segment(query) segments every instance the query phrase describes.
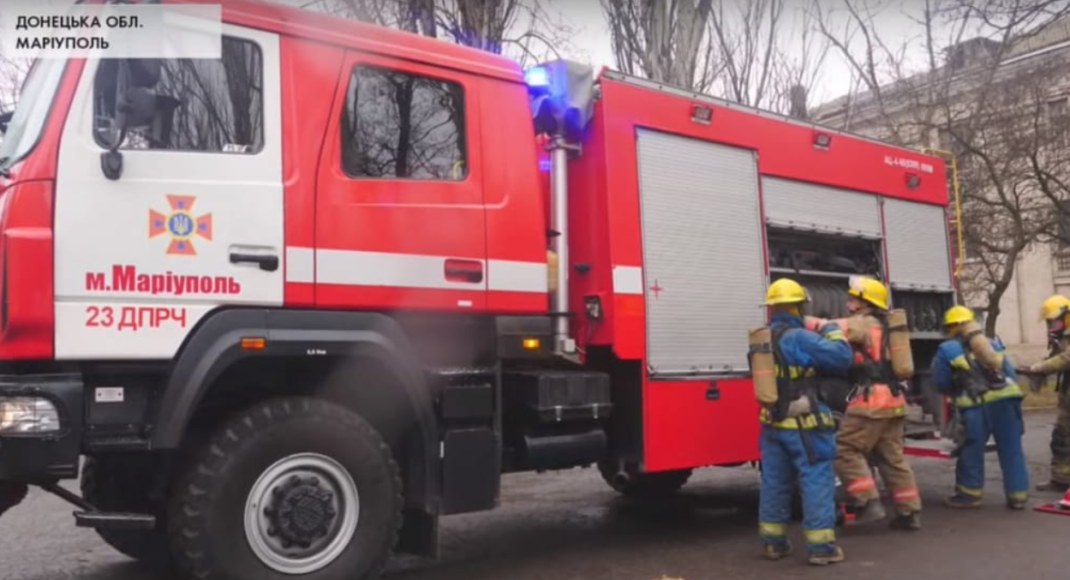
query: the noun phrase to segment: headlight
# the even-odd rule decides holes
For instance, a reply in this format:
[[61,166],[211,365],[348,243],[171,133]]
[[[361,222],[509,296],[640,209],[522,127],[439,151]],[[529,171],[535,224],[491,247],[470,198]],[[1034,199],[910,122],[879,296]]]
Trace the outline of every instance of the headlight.
[[37,397],[14,397],[12,398],[0,398],[0,434],[21,433],[52,433],[60,430],[60,423],[58,410],[53,403],[46,399]]

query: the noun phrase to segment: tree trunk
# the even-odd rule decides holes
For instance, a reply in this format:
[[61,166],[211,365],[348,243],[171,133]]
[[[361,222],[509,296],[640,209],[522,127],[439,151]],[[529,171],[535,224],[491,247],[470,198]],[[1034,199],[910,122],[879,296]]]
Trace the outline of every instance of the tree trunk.
[[985,330],[987,336],[994,337],[999,314],[1001,313],[1000,302],[1010,285],[1016,273],[1016,266],[1018,258],[1022,250],[1018,247],[1009,251],[1004,258],[1004,267],[1002,275],[996,280],[994,280],[991,288],[987,294],[988,303]]

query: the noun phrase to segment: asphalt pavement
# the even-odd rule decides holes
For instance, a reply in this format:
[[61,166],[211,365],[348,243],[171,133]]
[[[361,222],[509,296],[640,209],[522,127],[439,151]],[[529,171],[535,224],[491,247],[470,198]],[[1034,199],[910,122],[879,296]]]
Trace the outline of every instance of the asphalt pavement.
[[[506,478],[499,510],[443,519],[442,557],[439,561],[401,560],[390,566],[388,578],[402,580],[575,580],[745,579],[759,574],[779,580],[857,578],[862,572],[874,580],[1009,580],[1066,580],[1070,566],[1070,518],[1031,511],[1012,512],[1003,507],[1001,476],[993,453],[986,472],[987,498],[982,510],[951,511],[939,503],[953,485],[953,462],[928,459],[913,459],[925,503],[922,532],[893,532],[883,526],[848,529],[839,536],[848,560],[828,568],[807,567],[801,550],[783,562],[762,561],[756,536],[757,472],[750,467],[700,470],[678,496],[661,504],[638,505],[612,493],[593,469],[559,473],[513,475]],[[74,527],[70,505],[37,490],[21,505],[0,520],[0,580],[165,580],[105,546],[92,531]],[[1028,413],[1025,444],[1034,483],[1047,477],[1048,442],[1054,415],[1048,412]],[[1057,494],[1033,494],[1032,505],[1056,499]],[[796,545],[803,546],[799,526],[792,527]]]

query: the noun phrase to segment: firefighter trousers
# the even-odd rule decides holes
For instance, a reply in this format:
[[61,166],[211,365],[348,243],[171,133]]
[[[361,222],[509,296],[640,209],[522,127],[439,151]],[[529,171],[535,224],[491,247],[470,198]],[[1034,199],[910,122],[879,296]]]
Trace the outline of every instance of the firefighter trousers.
[[[835,431],[828,428],[782,429],[763,424],[760,438],[761,474],[759,516],[759,532],[763,542],[773,544],[787,542],[787,527],[790,520],[792,499],[797,476],[802,497],[804,534],[809,552],[831,549],[835,542],[836,513],[834,460],[835,456]],[[810,452],[806,451],[808,440]]]
[[1023,422],[1021,405],[1022,399],[1017,397],[1000,400],[978,406],[958,409],[965,437],[959,452],[956,468],[956,491],[965,496],[976,499],[983,497],[986,445],[990,436],[994,437],[1003,478],[1005,495],[1008,499],[1023,501],[1028,498],[1028,472],[1022,444]]
[[1064,388],[1059,392],[1058,413],[1055,425],[1052,432],[1050,446],[1051,456],[1051,480],[1055,482],[1070,485],[1070,389]]
[[881,498],[868,462],[868,456],[875,455],[882,478],[891,491],[898,515],[906,515],[921,511],[921,503],[914,473],[903,453],[906,417],[873,418],[847,414],[843,419],[837,440],[836,470],[848,494],[859,505]]

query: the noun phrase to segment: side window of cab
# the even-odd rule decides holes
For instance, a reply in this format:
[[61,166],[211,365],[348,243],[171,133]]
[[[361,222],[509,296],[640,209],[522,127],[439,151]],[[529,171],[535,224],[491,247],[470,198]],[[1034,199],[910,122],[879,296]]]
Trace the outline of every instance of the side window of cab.
[[[220,59],[102,59],[94,82],[93,112],[95,141],[102,147],[109,148],[120,139],[119,150],[127,150],[246,154],[256,154],[262,149],[264,141],[263,55],[258,45],[248,40],[225,36],[222,40],[222,54]],[[122,113],[132,106],[153,112],[152,121],[122,130]],[[130,103],[127,87],[151,85],[145,93],[154,103]]]
[[465,89],[459,83],[386,68],[361,64],[353,68],[349,81],[342,121],[342,165],[347,176],[354,179],[393,179],[447,181],[464,181],[468,174]]

